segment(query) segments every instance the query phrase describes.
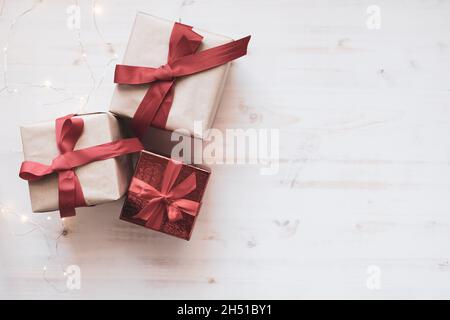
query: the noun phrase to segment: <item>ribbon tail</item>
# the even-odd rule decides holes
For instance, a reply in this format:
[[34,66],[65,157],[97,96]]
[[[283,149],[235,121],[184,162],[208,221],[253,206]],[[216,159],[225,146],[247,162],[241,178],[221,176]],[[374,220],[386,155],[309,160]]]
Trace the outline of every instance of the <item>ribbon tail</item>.
[[161,201],[161,197],[157,197],[159,198],[154,198],[147,203],[137,214],[132,217],[135,218],[148,221],[156,212]]
[[31,181],[38,180],[47,175],[52,173],[53,171],[51,167],[47,165],[44,165],[40,163],[31,161],[26,161],[22,162],[21,167],[19,173],[19,177],[25,180]]
[[76,216],[76,213],[75,208],[64,207],[60,207],[59,212],[60,210],[60,217],[63,218]]
[[173,202],[172,205],[177,207],[179,210],[192,216],[196,216],[197,215],[200,208],[200,203],[192,200],[184,199],[180,199]]
[[145,226],[156,230],[160,230],[162,226],[164,220],[165,206],[160,202],[155,210],[153,215],[148,219]]
[[154,127],[158,128],[165,129],[171,107],[173,102],[174,94],[174,90],[175,86],[173,84],[172,86],[167,93],[159,107],[158,111],[154,117],[152,123],[150,124]]
[[173,81],[159,81],[159,82],[152,84],[146,93],[143,99],[139,105],[133,117],[132,122],[132,126],[133,130],[137,137],[142,138],[147,129],[152,123],[154,119],[160,108],[161,104],[170,90],[173,84]]
[[250,35],[241,39],[234,41],[215,47],[198,52],[194,54],[181,57],[170,63],[171,70],[176,77],[188,75],[207,70],[218,66],[224,64],[241,57],[247,54],[247,49],[250,39]]
[[58,191],[59,195],[59,208],[61,218],[66,217],[75,216],[76,198],[76,186],[75,173],[70,170],[65,171],[58,172],[58,181],[59,187]]
[[175,222],[181,220],[183,217],[182,213],[179,207],[174,203],[173,203],[167,206],[167,215],[170,222]]
[[75,174],[74,173],[75,191],[75,207],[83,207],[87,206],[81,184],[77,175]]
[[150,228],[159,230],[162,226],[165,209],[161,202],[161,198],[155,198],[150,201],[140,212],[132,218],[137,218],[146,221],[145,226]]
[[115,69],[114,82],[118,84],[126,84],[130,85],[143,84],[147,84],[152,82],[156,80],[154,74],[155,68],[124,65],[117,64]]

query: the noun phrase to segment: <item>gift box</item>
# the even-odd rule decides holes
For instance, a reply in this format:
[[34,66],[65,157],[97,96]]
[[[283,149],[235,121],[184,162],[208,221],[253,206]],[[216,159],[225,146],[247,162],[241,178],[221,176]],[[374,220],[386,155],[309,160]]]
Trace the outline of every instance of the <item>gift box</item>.
[[138,139],[123,139],[117,119],[110,113],[92,113],[80,115],[71,115],[52,121],[22,126],[21,131],[24,159],[20,173],[21,178],[28,180],[32,210],[36,212],[41,212],[57,210],[62,206],[66,206],[65,216],[74,215],[73,207],[95,205],[119,199],[125,194],[132,174],[130,159],[125,154],[140,151],[142,147]]
[[[123,60],[123,65],[116,66],[115,82],[117,83],[113,94],[110,110],[117,115],[132,118],[138,117],[148,122],[145,124],[172,131],[181,128],[186,130],[190,135],[201,138],[207,128],[211,127],[221,98],[230,65],[230,61],[246,54],[247,45],[250,37],[234,41],[230,38],[201,30],[193,31],[191,27],[143,13],[138,13],[136,17],[132,31]],[[197,122],[201,131],[194,132],[194,122]],[[136,133],[138,137],[142,134],[143,123]],[[191,54],[196,57],[187,59],[182,59]],[[211,51],[205,50],[218,46],[222,46]],[[140,106],[147,104],[147,109]]]
[[120,217],[122,220],[130,222],[186,240],[190,239],[201,205],[202,200],[210,174],[209,170],[181,163],[160,155],[142,150],[137,164]]

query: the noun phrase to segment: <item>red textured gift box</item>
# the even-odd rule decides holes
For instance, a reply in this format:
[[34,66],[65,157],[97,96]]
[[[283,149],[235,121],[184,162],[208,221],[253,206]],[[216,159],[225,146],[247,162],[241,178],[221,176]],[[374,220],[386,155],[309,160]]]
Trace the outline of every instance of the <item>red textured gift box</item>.
[[[210,174],[209,170],[190,165],[175,162],[169,158],[146,151],[142,151],[139,158],[130,188],[121,213],[120,219],[133,223],[183,239],[189,240],[191,236]],[[171,186],[168,190],[167,183]]]

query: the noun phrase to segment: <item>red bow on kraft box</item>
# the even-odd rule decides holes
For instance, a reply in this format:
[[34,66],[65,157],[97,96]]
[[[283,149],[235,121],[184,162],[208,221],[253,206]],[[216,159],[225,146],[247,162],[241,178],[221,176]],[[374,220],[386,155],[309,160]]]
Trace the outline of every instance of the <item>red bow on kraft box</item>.
[[138,137],[142,137],[147,127],[151,125],[161,128],[165,128],[174,95],[174,82],[177,77],[187,76],[213,68],[231,61],[246,55],[250,36],[215,47],[198,52],[197,51],[202,41],[203,37],[192,30],[192,27],[179,23],[175,23],[170,37],[168,59],[167,64],[156,68],[139,66],[117,65],[115,72],[115,83],[133,85],[148,84],[152,83],[141,102],[134,115],[132,121],[132,126],[135,133]]
[[208,171],[191,166],[148,152],[143,151],[138,162],[135,174],[129,188],[129,192],[120,217],[124,220],[142,225],[148,228],[170,234],[188,240],[201,205],[201,200],[209,175]]
[[83,131],[84,123],[82,118],[74,118],[75,115],[68,115],[55,120],[56,137],[56,141],[60,154],[48,165],[32,161],[24,161],[21,166],[19,175],[22,179],[30,181],[38,180],[46,176],[54,173],[58,173],[58,184],[59,208],[61,217],[75,216],[75,207],[87,206],[83,193],[82,188],[74,169],[92,162],[112,158],[142,150],[143,146],[137,138],[123,139],[78,150],[74,150],[75,146]]

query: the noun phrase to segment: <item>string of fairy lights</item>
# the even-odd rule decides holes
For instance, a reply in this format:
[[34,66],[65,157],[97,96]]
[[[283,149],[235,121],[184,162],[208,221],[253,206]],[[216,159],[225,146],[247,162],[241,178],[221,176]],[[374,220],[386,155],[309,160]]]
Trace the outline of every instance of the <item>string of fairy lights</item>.
[[[90,87],[88,91],[85,95],[75,95],[71,89],[55,85],[49,79],[45,79],[38,83],[26,83],[28,82],[17,83],[13,88],[9,81],[9,52],[11,39],[18,23],[26,16],[30,14],[40,5],[45,1],[43,0],[34,0],[30,6],[14,17],[9,25],[8,30],[3,48],[3,69],[2,71],[3,85],[0,89],[0,95],[17,93],[28,88],[40,88],[53,91],[63,97],[56,102],[44,103],[41,106],[53,106],[62,104],[72,100],[79,100],[78,113],[85,112],[88,104],[91,98],[102,84],[109,69],[118,59],[114,45],[106,40],[97,23],[97,16],[103,15],[103,8],[99,5],[97,0],[92,0],[90,9],[91,15],[91,20],[97,35],[103,45],[108,56],[100,75],[96,75],[89,61],[86,47],[82,39],[82,35],[81,28],[77,27],[73,29],[80,54],[78,59],[87,70],[89,77]],[[0,8],[0,14],[3,14],[6,0],[3,0]],[[72,4],[80,8],[79,0],[74,0]]]
[[[48,264],[50,264],[52,259],[59,259],[59,239],[67,234],[67,229],[64,223],[65,219],[59,219],[60,223],[60,230],[55,238],[49,235],[49,229],[26,214],[19,214],[15,209],[10,206],[0,203],[0,218],[6,218],[6,216],[17,218],[20,223],[30,228],[25,231],[19,232],[12,231],[12,236],[21,237],[29,235],[35,232],[39,232],[44,238],[49,254],[47,258],[47,263],[42,268],[42,276],[45,282],[47,283],[57,291],[61,293],[67,292],[67,288],[61,288],[48,278]],[[61,272],[63,279],[66,275],[64,267],[60,262],[57,267]],[[45,219],[49,221],[52,220],[52,216],[48,215]]]
[[[105,38],[98,24],[97,17],[104,14],[103,7],[98,4],[99,0],[92,0],[90,7],[91,21],[98,37],[102,43],[105,50],[108,56],[100,74],[96,75],[89,61],[86,47],[83,41],[81,28],[74,28],[76,44],[80,53],[79,59],[88,72],[89,80],[91,84],[86,94],[82,95],[76,95],[72,89],[57,84],[53,84],[51,80],[45,79],[38,83],[34,83],[24,82],[11,84],[9,80],[9,54],[12,38],[17,25],[27,16],[34,12],[36,8],[44,3],[44,0],[33,0],[29,6],[19,13],[10,21],[6,36],[6,40],[3,45],[3,67],[1,71],[0,80],[3,80],[3,86],[0,87],[0,97],[5,95],[16,94],[28,89],[35,89],[50,90],[60,97],[56,102],[49,102],[39,104],[44,107],[59,105],[73,101],[78,101],[78,108],[77,113],[81,113],[87,111],[87,106],[91,99],[103,82],[109,69],[118,59],[114,45]],[[56,282],[52,281],[49,276],[49,266],[52,259],[59,260],[59,243],[62,238],[68,234],[68,230],[65,224],[65,218],[59,219],[59,230],[56,236],[50,234],[50,230],[37,220],[43,220],[48,222],[52,221],[52,216],[48,214],[45,218],[40,215],[36,219],[26,214],[19,214],[14,207],[0,203],[0,218],[11,217],[18,220],[21,225],[30,227],[25,232],[12,232],[14,236],[21,237],[29,235],[38,231],[43,236],[49,253],[46,264],[42,268],[42,274],[43,280],[59,293],[65,293],[69,291],[67,287],[62,285],[58,286]],[[63,264],[60,262],[55,265],[59,271],[59,280],[66,280],[66,272]],[[189,0],[184,0],[180,2],[179,15],[179,22],[181,22],[182,10],[191,3]],[[0,0],[0,16],[4,15],[7,0]],[[72,0],[70,4],[80,8],[79,0]],[[55,279],[55,273],[53,273],[51,278]]]
[[[9,24],[6,36],[6,40],[3,46],[3,67],[0,79],[3,79],[3,85],[0,89],[0,96],[19,93],[30,88],[36,88],[46,90],[51,90],[61,97],[58,101],[49,103],[42,104],[42,106],[59,105],[69,101],[78,100],[79,102],[77,113],[85,112],[88,104],[91,98],[102,84],[108,70],[117,60],[118,56],[112,43],[106,40],[97,23],[97,16],[103,14],[103,8],[99,5],[97,0],[92,0],[90,8],[91,17],[91,21],[98,37],[102,43],[108,56],[106,62],[100,75],[96,75],[89,61],[86,47],[83,41],[81,28],[74,28],[76,40],[76,44],[80,52],[80,56],[79,60],[87,70],[89,75],[90,87],[85,95],[78,96],[74,94],[73,90],[52,83],[50,80],[46,79],[39,83],[16,83],[12,85],[9,80],[9,53],[12,39],[16,28],[23,18],[31,14],[36,8],[44,3],[44,0],[34,0],[30,5],[14,17]],[[47,264],[42,267],[42,276],[45,282],[46,282],[57,291],[63,293],[68,291],[67,287],[63,287],[59,286],[48,277],[48,265],[52,259],[59,260],[59,242],[61,238],[67,235],[68,231],[64,223],[64,218],[59,219],[60,223],[59,231],[56,237],[49,234],[49,230],[45,226],[29,215],[23,214],[19,214],[15,209],[10,206],[0,203],[0,217],[4,217],[8,216],[17,219],[20,223],[30,227],[24,232],[13,232],[12,234],[19,237],[29,235],[35,232],[40,232],[43,236],[49,252]],[[0,0],[0,17],[6,12],[6,0]],[[66,273],[63,264],[59,262],[57,267],[61,272],[61,279],[65,279]],[[71,4],[80,8],[79,0],[74,0]],[[52,216],[48,215],[43,219],[48,221],[52,220]]]

